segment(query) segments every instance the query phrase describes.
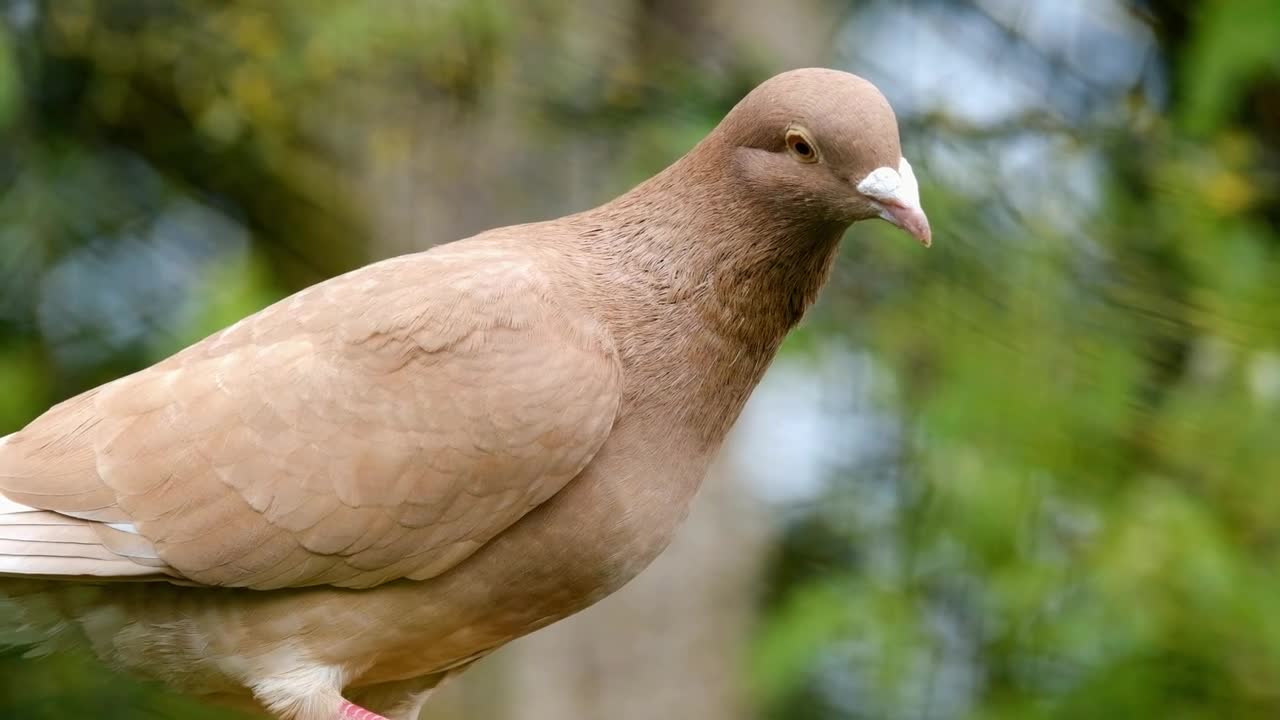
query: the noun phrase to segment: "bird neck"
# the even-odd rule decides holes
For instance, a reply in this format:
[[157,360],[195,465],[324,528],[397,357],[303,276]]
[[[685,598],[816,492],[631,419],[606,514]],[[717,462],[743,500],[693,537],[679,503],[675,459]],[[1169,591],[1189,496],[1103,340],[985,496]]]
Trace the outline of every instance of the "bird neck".
[[697,308],[710,326],[749,343],[775,344],[800,320],[828,276],[838,243],[849,224],[817,220],[802,211],[789,214],[748,184],[738,172],[734,149],[722,144],[714,134],[675,164],[612,202],[583,215],[599,232],[587,234],[587,241],[610,255],[612,263],[651,289],[648,294],[665,303],[678,303]]
[[610,268],[607,288],[616,295],[609,301],[613,317],[608,321],[628,372],[636,384],[630,393],[639,397],[665,385],[664,397],[681,397],[680,407],[703,440],[717,446],[773,358],[787,332],[800,320],[829,274],[839,240],[847,226],[779,212],[774,204],[754,196],[737,172],[733,149],[716,142],[715,134],[676,163],[617,200],[576,217],[578,236],[598,266]]

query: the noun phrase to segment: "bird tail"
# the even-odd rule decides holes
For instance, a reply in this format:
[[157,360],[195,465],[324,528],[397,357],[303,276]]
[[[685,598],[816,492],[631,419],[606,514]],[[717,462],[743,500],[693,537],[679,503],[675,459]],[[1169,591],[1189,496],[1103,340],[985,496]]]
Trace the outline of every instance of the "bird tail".
[[[54,651],[68,635],[69,624],[61,610],[57,592],[50,581],[0,575],[0,650],[25,649],[27,655],[42,655]],[[16,511],[20,506],[0,495],[0,525],[5,525],[2,518],[8,510]],[[7,437],[0,437],[0,445],[4,444]]]
[[[99,522],[89,514],[53,511],[25,504],[0,491],[0,577],[125,580],[136,579],[159,580],[169,575],[166,563],[160,559],[153,543],[141,535],[132,523]],[[4,467],[6,438],[0,438],[0,468]]]

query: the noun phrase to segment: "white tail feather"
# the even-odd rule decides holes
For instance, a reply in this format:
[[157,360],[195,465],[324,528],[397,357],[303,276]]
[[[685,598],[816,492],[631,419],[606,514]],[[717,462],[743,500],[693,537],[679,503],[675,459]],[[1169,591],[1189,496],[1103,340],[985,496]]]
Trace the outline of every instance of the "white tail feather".
[[[141,536],[132,523],[104,523],[32,507],[0,494],[0,575],[32,577],[67,577],[136,578],[140,576],[162,576],[163,564],[151,543]],[[11,435],[0,439],[1,447]]]

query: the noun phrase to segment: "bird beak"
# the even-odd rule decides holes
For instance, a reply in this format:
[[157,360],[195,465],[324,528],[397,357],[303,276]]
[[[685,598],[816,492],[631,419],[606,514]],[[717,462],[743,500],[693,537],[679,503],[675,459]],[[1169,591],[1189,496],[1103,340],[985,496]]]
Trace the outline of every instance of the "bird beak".
[[931,231],[929,222],[920,204],[918,185],[911,167],[906,159],[902,157],[898,169],[879,167],[857,184],[857,190],[869,199],[879,210],[880,217],[906,231],[928,248],[931,244]]

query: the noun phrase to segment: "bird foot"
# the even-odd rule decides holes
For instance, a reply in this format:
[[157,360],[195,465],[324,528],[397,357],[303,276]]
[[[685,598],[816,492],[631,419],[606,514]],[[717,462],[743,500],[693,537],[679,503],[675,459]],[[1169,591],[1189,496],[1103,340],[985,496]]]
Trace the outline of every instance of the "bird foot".
[[348,701],[344,701],[340,709],[339,720],[389,720],[384,717]]

